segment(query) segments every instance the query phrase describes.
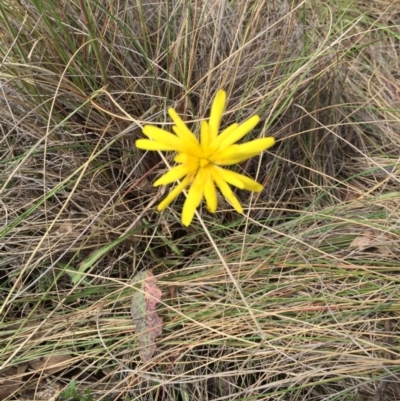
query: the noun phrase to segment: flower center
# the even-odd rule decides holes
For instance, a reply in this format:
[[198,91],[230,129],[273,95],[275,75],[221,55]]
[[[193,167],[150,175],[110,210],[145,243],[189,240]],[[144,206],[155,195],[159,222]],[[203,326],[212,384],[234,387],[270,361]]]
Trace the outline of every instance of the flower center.
[[199,163],[200,167],[200,168],[204,168],[205,167],[210,163],[208,159],[204,158],[201,158]]

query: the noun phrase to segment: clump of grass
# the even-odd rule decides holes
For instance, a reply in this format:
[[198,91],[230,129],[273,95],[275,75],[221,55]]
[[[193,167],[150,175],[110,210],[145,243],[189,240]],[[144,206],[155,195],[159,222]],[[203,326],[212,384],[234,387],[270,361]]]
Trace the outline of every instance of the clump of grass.
[[[356,1],[331,3],[274,1],[196,2],[170,1],[110,2],[35,0],[28,6],[15,2],[0,3],[1,48],[1,191],[2,213],[0,370],[3,400],[16,394],[46,399],[41,390],[53,396],[76,384],[77,394],[90,394],[93,398],[160,399],[382,400],[398,398],[398,249],[398,210],[399,98],[398,89],[399,5],[381,0],[368,5]],[[267,186],[260,195],[237,192],[246,208],[244,216],[237,215],[227,203],[215,216],[202,211],[202,219],[186,229],[179,223],[183,197],[160,216],[153,208],[161,194],[151,184],[167,168],[158,155],[143,154],[133,147],[144,123],[166,124],[165,108],[173,106],[195,127],[208,110],[217,88],[229,91],[229,103],[223,123],[227,125],[258,112],[263,120],[253,136],[275,135],[279,143],[269,152],[236,168]],[[129,311],[135,273],[153,268],[164,297],[159,313],[165,324],[153,360],[141,363]]]

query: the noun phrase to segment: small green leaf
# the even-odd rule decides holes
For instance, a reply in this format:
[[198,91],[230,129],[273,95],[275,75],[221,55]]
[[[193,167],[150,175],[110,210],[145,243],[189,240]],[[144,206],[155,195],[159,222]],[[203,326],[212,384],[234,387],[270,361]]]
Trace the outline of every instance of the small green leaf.
[[79,267],[78,271],[72,272],[74,271],[65,271],[71,275],[71,280],[73,284],[77,284],[84,276],[85,271],[91,267],[102,257],[106,254],[113,248],[121,243],[131,236],[131,235],[136,234],[142,230],[143,230],[143,226],[139,226],[123,235],[110,243],[95,251],[85,259],[81,263]]

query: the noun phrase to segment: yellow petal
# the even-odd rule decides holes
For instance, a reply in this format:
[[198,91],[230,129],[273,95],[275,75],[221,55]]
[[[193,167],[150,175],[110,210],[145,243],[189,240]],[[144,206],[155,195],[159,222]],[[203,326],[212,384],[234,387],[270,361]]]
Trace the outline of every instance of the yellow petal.
[[135,144],[138,149],[140,149],[152,151],[174,151],[175,149],[176,148],[147,139],[138,139]]
[[260,119],[256,114],[238,126],[233,132],[229,132],[219,135],[215,142],[218,144],[218,149],[221,151],[231,145],[235,143],[249,133],[258,123]]
[[265,137],[267,138],[262,138],[247,142],[248,143],[240,144],[239,147],[238,151],[239,155],[252,154],[256,153],[257,154],[258,154],[267,149],[271,147],[275,144],[275,139],[272,137]]
[[239,124],[237,123],[233,123],[223,130],[219,135],[219,137],[222,136],[229,136],[230,134],[231,133],[239,127]]
[[235,186],[241,189],[244,189],[245,185],[244,184],[240,178],[240,174],[237,174],[232,171],[228,170],[215,166],[214,165],[214,169],[218,171],[219,176],[225,181],[230,184]]
[[209,146],[210,142],[210,135],[209,126],[207,122],[203,120],[202,122],[201,120],[201,128],[200,141],[203,152],[205,152]]
[[196,137],[190,132],[193,136],[187,136],[186,134],[182,133],[182,130],[175,125],[172,128],[173,130],[179,138],[187,144],[187,150],[190,150],[191,155],[199,155],[201,152],[201,148],[199,143]]
[[252,179],[243,175],[239,174],[244,185],[244,189],[255,192],[260,192],[264,189],[263,185]]
[[[220,147],[220,143],[218,139],[214,139],[212,142],[211,139],[209,145],[207,149],[205,149],[205,156],[208,157],[212,156],[218,149],[219,145]],[[239,127],[239,124],[235,123],[233,123],[220,133],[220,134],[217,138],[221,137],[222,136],[228,136],[235,130]]]
[[[219,169],[218,170],[221,177],[230,184],[236,186],[241,189],[245,189],[250,191],[259,192],[263,190],[263,186],[256,181],[244,175],[237,173],[233,171],[221,168],[215,167]],[[235,184],[234,180],[241,182],[241,186]]]
[[185,152],[191,148],[191,144],[189,142],[185,141],[170,133],[169,132],[154,126],[148,125],[143,126],[143,133],[150,138],[159,143],[163,145],[169,146],[170,148],[174,149],[179,152]]
[[180,153],[176,155],[173,160],[177,163],[181,163],[182,164],[187,163],[190,157],[190,156],[185,153]]
[[226,104],[226,92],[223,90],[219,90],[216,95],[212,104],[210,115],[209,123],[210,131],[210,137],[212,141],[217,137],[223,113],[224,113]]
[[182,182],[178,184],[158,206],[157,209],[158,211],[162,211],[170,205],[172,201],[176,199],[176,198],[185,188],[189,183],[191,178],[187,177],[182,181]]
[[216,151],[213,155],[209,157],[209,160],[214,163],[220,165],[224,165],[226,161],[229,161],[230,159],[238,157],[239,145],[232,145],[222,151]]
[[194,216],[195,212],[197,208],[200,204],[202,200],[203,196],[204,182],[204,173],[202,168],[196,176],[189,190],[188,195],[183,207],[182,214],[182,222],[184,226],[189,226]]
[[221,152],[216,152],[213,156],[213,162],[219,165],[224,165],[226,166],[236,164],[256,156],[260,154],[263,151],[271,147],[275,143],[275,139],[272,137],[263,138],[254,140],[244,144],[238,145],[232,145]]
[[244,156],[238,156],[232,157],[228,159],[221,161],[218,162],[218,165],[221,166],[232,166],[233,164],[237,164],[242,162],[255,156],[258,156],[258,152],[251,155],[248,154]]
[[173,108],[169,108],[168,111],[169,115],[176,125],[175,129],[177,134],[181,139],[191,143],[195,143],[199,144],[199,143],[196,137],[190,130],[184,122]]
[[234,194],[225,180],[220,177],[217,170],[215,169],[210,169],[212,177],[220,190],[222,194],[232,205],[238,213],[243,213],[243,210],[237,198]]
[[257,153],[252,154],[248,154],[240,156],[236,156],[219,162],[217,164],[221,166],[227,166],[237,164],[248,159],[259,155],[258,151]]
[[169,171],[157,180],[154,182],[153,186],[166,185],[176,181],[187,175],[191,172],[189,168],[185,165],[184,166],[180,165],[181,166],[176,166],[174,167]]
[[204,196],[206,200],[207,206],[208,211],[214,214],[217,209],[218,204],[218,200],[216,188],[209,168],[206,168],[205,171],[206,173],[204,185]]

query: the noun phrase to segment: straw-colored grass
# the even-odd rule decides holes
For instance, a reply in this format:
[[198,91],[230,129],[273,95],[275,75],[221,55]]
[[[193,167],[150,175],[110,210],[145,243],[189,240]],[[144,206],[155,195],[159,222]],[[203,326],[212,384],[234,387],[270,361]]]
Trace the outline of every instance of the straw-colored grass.
[[[0,399],[64,400],[72,394],[85,400],[316,400],[379,401],[400,399],[399,281],[400,202],[400,2],[386,0],[360,1],[352,0],[316,1],[252,0],[216,1],[152,0],[102,1],[84,0],[7,0],[0,2],[0,164],[0,221]],[[168,128],[167,108],[173,106],[198,131],[199,121],[208,114],[211,101],[220,87],[230,95],[223,126],[258,113],[262,121],[249,137],[274,135],[278,143],[269,151],[236,168],[266,185],[261,194],[236,191],[246,211],[240,216],[221,198],[219,211],[211,216],[204,208],[188,229],[180,223],[183,196],[160,215],[154,207],[169,188],[152,188],[152,182],[168,168],[160,155],[143,153],[134,146],[146,121]],[[130,309],[135,274],[152,268],[163,295],[158,311],[165,324],[152,360],[141,362]]]

